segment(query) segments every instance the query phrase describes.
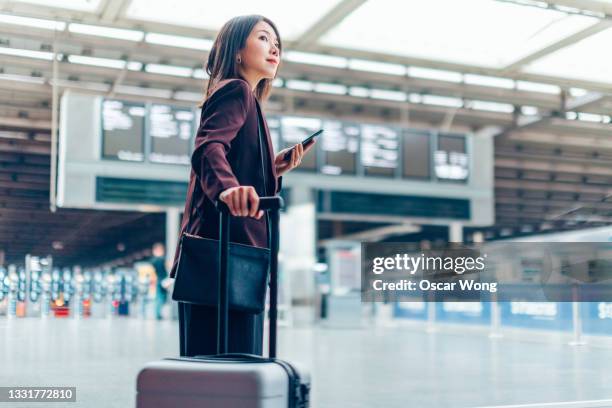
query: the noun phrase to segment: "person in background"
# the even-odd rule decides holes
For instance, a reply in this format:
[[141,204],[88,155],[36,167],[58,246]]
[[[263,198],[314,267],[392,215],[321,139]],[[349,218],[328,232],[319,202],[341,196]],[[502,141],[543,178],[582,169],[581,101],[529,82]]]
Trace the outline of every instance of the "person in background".
[[161,243],[158,242],[153,245],[151,263],[155,270],[156,276],[156,306],[155,304],[156,319],[161,321],[162,317],[161,310],[167,299],[167,289],[161,284],[168,276],[167,270],[165,264],[165,246]]

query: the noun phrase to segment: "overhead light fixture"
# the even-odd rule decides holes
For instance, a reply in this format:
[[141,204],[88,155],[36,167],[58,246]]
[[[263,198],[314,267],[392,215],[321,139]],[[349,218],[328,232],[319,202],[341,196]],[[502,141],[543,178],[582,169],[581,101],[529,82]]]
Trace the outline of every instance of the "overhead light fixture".
[[370,89],[364,87],[360,87],[354,86],[349,88],[349,94],[350,96],[366,98],[370,96]]
[[410,103],[417,104],[422,103],[422,95],[420,94],[414,93],[410,93],[408,96],[408,100]]
[[183,91],[176,91],[173,96],[174,96],[174,99],[179,100],[193,102],[198,102],[202,100],[203,99],[203,95],[199,93]]
[[317,83],[314,88],[315,93],[316,92],[334,94],[342,95],[346,94],[348,88],[344,85],[327,83]]
[[296,51],[288,51],[283,54],[283,59],[292,62],[307,64],[326,66],[337,68],[346,68],[348,62],[346,58],[321,54],[309,53],[302,52]]
[[588,113],[579,112],[581,113],[578,113],[578,119],[582,121],[593,122],[604,122],[604,117],[603,115]]
[[184,77],[191,77],[193,73],[193,69],[186,67],[176,66],[157,64],[146,64],[145,69],[146,72],[158,74],[175,76]]
[[437,80],[442,81],[450,82],[459,83],[463,80],[463,76],[461,73],[452,71],[425,68],[417,67],[408,67],[408,76],[416,78]]
[[515,87],[514,80],[511,79],[471,74],[470,74],[464,74],[464,82],[467,84],[484,86],[501,88],[512,89]]
[[209,77],[209,76],[205,70],[200,68],[196,68],[198,69],[194,69],[193,72],[192,76],[197,79],[208,79]]
[[539,111],[537,107],[531,106],[522,106],[521,109],[521,114],[528,116],[534,116],[539,114]]
[[24,26],[42,29],[62,31],[66,28],[66,23],[51,20],[23,17],[5,14],[0,14],[0,23],[4,23],[8,24]]
[[0,74],[0,80],[16,82],[20,82],[40,84],[44,84],[45,80],[44,78],[28,76],[21,75],[7,74]]
[[433,95],[422,95],[421,100],[423,104],[435,105],[447,107],[453,107],[458,108],[462,107],[464,103],[462,99],[458,98]]
[[377,89],[372,89],[370,93],[370,97],[376,99],[380,99],[398,101],[406,101],[407,97],[405,92],[389,90]]
[[141,41],[144,37],[144,32],[135,30],[122,29],[109,27],[90,25],[74,23],[70,23],[67,30],[74,33],[117,39],[131,41]]
[[367,60],[357,59],[350,59],[348,65],[349,69],[356,70],[379,73],[402,76],[406,74],[406,67],[400,64],[387,63]]
[[133,61],[129,61],[127,64],[127,69],[130,70],[135,71],[139,71],[142,69],[143,65],[141,62]]
[[314,87],[314,85],[312,82],[303,80],[287,80],[285,84],[286,88],[295,90],[304,91],[312,91]]
[[78,64],[88,65],[95,66],[118,69],[122,69],[126,66],[126,61],[122,60],[111,59],[94,57],[74,55],[68,55],[68,62]]
[[589,91],[585,89],[581,88],[569,88],[569,92],[570,96],[575,97],[580,97],[585,95],[588,94]]
[[195,49],[204,51],[208,51],[212,49],[213,41],[208,39],[201,39],[190,37],[179,36],[156,33],[147,33],[145,36],[145,42],[153,44],[175,47],[184,48]]
[[124,85],[120,85],[116,87],[116,93],[123,94],[141,96],[145,96],[157,98],[167,99],[171,99],[173,91],[168,89],[148,88],[135,86]]
[[556,85],[547,84],[528,81],[522,81],[518,80],[520,81],[516,81],[516,90],[526,91],[546,93],[558,95],[561,91],[560,87]]
[[506,113],[510,113],[514,112],[514,106],[510,104],[500,103],[487,101],[473,100],[468,104],[471,109],[487,111],[494,112]]
[[0,54],[29,58],[46,60],[50,61],[53,60],[53,53],[49,52],[20,49],[14,48],[0,47]]
[[80,91],[85,89],[97,92],[108,92],[112,86],[109,84],[94,82],[78,81],[62,79],[55,80],[51,78],[49,81],[50,85],[56,85],[63,88],[78,88]]

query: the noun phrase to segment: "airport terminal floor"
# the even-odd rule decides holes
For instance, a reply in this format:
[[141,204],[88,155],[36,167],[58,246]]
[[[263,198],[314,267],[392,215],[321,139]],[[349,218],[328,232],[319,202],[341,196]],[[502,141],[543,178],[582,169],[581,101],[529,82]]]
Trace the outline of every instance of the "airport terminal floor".
[[[337,328],[320,326],[279,328],[279,354],[289,360],[309,366],[312,377],[311,407],[320,408],[352,407],[419,408],[439,407],[460,408],[491,407],[612,407],[610,396],[612,342],[576,346],[568,345],[568,334],[542,333],[508,333],[498,338],[489,338],[487,328],[473,329],[454,325],[441,325],[431,332],[422,322],[402,325],[370,325],[359,328]],[[178,355],[177,322],[117,317],[105,319],[60,319],[54,320],[22,319],[0,321],[0,382],[4,386],[48,384],[77,387],[77,400],[73,403],[52,403],[53,407],[121,408],[135,406],[135,377],[145,363],[163,356]],[[39,407],[41,403],[18,403],[18,407]]]
[[[335,328],[281,328],[279,350],[285,358],[310,365],[313,378],[312,406],[321,408],[342,407],[475,407],[562,402],[581,400],[601,400],[609,396],[611,348],[573,347],[561,341],[546,343],[533,339],[516,340],[511,338],[488,339],[486,331],[467,331],[456,328],[445,328],[428,334],[423,327],[408,327]],[[3,321],[0,327],[3,337],[1,353],[2,369],[0,380],[4,386],[45,383],[52,379],[54,384],[77,387],[77,401],[64,406],[101,407],[126,407],[134,404],[136,375],[144,363],[160,356],[177,355],[177,328],[175,323],[125,318],[104,320],[65,320],[41,322],[34,320]],[[37,340],[42,338],[46,339],[42,348]]]

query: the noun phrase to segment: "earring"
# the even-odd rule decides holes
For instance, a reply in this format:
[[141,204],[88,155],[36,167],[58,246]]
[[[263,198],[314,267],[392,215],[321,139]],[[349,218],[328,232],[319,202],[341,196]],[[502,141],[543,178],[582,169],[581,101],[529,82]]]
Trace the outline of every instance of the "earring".
[[237,63],[240,64],[241,64],[241,58],[239,55],[237,58]]

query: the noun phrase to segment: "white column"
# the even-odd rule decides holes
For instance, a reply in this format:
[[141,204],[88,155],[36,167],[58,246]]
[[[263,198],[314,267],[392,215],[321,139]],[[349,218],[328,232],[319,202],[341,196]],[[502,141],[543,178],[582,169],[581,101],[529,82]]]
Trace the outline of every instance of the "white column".
[[458,222],[451,222],[449,226],[449,242],[452,242],[459,243],[463,242],[463,227],[462,223]]
[[285,295],[284,306],[291,308],[291,320],[296,324],[312,324],[314,320],[314,302],[315,296],[314,273],[314,265],[316,261],[316,211],[314,193],[311,188],[299,186],[292,186],[290,192],[289,205],[285,212],[281,214],[280,237],[280,254],[281,279],[286,284],[281,284],[289,293],[280,294],[279,301]]
[[166,212],[166,238],[165,242],[166,252],[166,265],[172,265],[174,258],[176,246],[178,242],[178,236],[180,228],[180,219],[179,217],[180,213],[179,209],[175,208],[169,208]]

